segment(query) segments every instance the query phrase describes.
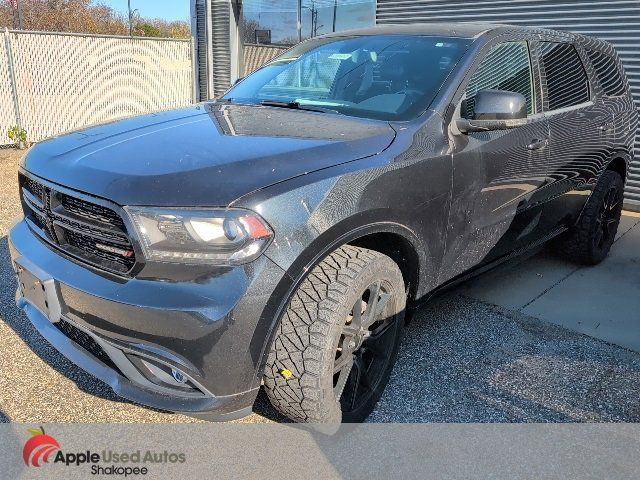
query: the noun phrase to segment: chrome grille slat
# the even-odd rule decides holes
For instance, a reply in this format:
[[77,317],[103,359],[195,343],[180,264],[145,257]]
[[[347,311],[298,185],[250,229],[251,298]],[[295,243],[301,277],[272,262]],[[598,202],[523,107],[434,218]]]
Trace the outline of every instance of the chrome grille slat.
[[135,255],[123,220],[117,212],[105,206],[57,190],[24,175],[20,174],[21,194],[25,216],[42,232],[37,232],[47,241],[63,251],[83,262],[105,270],[122,274],[130,271],[135,263]]

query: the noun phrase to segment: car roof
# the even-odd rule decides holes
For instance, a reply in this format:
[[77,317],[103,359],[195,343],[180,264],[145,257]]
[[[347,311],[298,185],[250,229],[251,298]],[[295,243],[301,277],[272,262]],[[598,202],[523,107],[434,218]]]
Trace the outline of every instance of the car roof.
[[580,44],[584,47],[601,51],[612,56],[618,56],[612,45],[601,39],[567,31],[559,31],[527,26],[476,22],[468,23],[432,23],[397,25],[378,25],[372,28],[348,30],[319,36],[314,38],[324,38],[352,36],[391,35],[416,35],[450,37],[462,38],[475,40],[480,37],[493,37],[505,34],[551,35],[556,39]]
[[[534,32],[538,33],[542,31],[540,28],[487,23],[429,23],[427,24],[387,25],[379,25],[371,28],[351,30],[328,34],[322,36],[323,38],[332,37],[348,36],[385,35],[427,35],[466,38],[472,39],[491,32],[495,33],[521,31],[530,33]],[[560,33],[544,30],[551,33]],[[567,32],[561,33],[566,36]]]

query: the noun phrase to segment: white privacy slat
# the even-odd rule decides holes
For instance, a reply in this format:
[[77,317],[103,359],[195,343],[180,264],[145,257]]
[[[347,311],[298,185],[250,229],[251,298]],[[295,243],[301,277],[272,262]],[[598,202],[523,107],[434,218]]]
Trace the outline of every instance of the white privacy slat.
[[[190,42],[178,40],[39,33],[9,32],[22,125],[27,131],[30,141],[36,141],[70,130],[123,117],[187,105],[192,102],[192,71]],[[6,133],[8,127],[15,122],[15,117],[8,68],[8,59],[4,43],[0,48],[0,144],[10,143]]]

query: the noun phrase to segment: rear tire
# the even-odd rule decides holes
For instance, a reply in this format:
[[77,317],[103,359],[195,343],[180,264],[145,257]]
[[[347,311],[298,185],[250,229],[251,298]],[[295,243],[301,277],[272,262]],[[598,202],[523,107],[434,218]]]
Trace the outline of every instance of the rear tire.
[[621,216],[623,200],[624,183],[621,176],[616,172],[608,170],[604,172],[588,201],[577,225],[560,240],[560,252],[574,262],[585,265],[597,265],[606,258],[615,239]]
[[405,286],[401,272],[395,262],[383,254],[359,247],[343,246],[333,252],[314,268],[292,296],[279,324],[266,364],[264,376],[264,387],[273,407],[295,422],[318,423],[361,422],[370,414],[385,388],[395,361],[403,327],[406,301]]

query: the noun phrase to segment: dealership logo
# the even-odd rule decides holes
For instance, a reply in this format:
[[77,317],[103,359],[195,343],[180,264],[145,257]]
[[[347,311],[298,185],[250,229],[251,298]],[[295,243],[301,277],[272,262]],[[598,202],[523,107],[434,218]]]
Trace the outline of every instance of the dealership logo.
[[137,449],[130,451],[119,451],[109,448],[105,448],[99,452],[88,449],[83,451],[63,451],[57,439],[46,434],[42,425],[41,427],[28,429],[31,436],[25,443],[23,447],[23,458],[25,465],[32,467],[40,467],[46,464],[54,464],[66,467],[89,467],[89,475],[118,475],[127,477],[132,476],[147,475],[152,465],[159,465],[182,464],[186,462],[186,456],[185,452],[145,450]]
[[43,427],[28,430],[32,436],[28,439],[23,448],[23,459],[26,466],[41,467],[41,462],[48,463],[50,455],[54,452],[60,450],[60,445],[55,438],[46,434]]

